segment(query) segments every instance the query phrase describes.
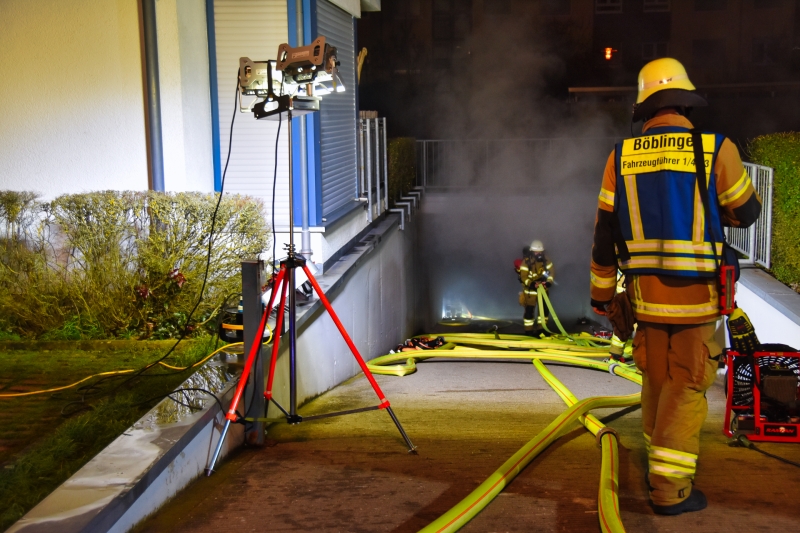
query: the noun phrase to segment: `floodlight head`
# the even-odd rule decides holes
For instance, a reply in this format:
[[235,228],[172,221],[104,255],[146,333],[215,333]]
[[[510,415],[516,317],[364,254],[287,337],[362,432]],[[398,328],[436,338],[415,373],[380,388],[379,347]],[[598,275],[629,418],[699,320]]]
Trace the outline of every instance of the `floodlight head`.
[[321,88],[331,90],[324,82],[331,82],[333,91],[338,92],[344,91],[344,85],[338,75],[338,67],[340,63],[337,58],[337,49],[326,42],[325,36],[320,36],[308,46],[291,48],[287,43],[279,45],[276,68],[283,73],[285,82],[300,85],[315,85]]
[[283,77],[283,73],[275,70],[275,61],[256,62],[246,57],[241,57],[239,69],[239,84],[241,94],[262,97],[274,97],[275,93],[280,92],[280,87]]

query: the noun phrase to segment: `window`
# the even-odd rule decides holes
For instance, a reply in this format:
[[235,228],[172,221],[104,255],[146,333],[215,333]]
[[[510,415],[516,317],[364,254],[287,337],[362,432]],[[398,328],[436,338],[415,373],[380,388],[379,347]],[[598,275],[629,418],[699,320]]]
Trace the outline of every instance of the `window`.
[[[450,44],[434,44],[433,49],[433,56],[434,64],[437,68],[444,69],[450,68],[452,60],[452,50]],[[445,78],[450,78],[446,76]]]
[[778,7],[782,4],[782,0],[754,0],[753,4],[755,9],[768,9]]
[[670,12],[670,0],[643,0],[643,12]]
[[651,42],[642,44],[642,59],[646,62],[659,58],[668,56],[668,42]]
[[773,37],[762,37],[760,38],[754,38],[752,46],[752,63],[760,65],[775,65],[778,61],[778,40]]
[[484,12],[488,14],[511,14],[511,0],[484,0]]
[[708,11],[723,10],[727,8],[727,0],[695,0],[695,11]]
[[595,14],[609,14],[622,13],[622,0],[595,0]]
[[451,12],[453,5],[453,0],[434,0],[433,5],[433,11],[441,13],[442,12]]
[[569,15],[571,10],[571,0],[544,0],[543,5],[543,13],[550,15]]
[[696,67],[706,68],[723,67],[725,60],[725,43],[723,39],[698,39],[692,41],[692,64]]
[[433,41],[450,41],[454,38],[453,18],[448,16],[437,16],[433,18],[432,29]]

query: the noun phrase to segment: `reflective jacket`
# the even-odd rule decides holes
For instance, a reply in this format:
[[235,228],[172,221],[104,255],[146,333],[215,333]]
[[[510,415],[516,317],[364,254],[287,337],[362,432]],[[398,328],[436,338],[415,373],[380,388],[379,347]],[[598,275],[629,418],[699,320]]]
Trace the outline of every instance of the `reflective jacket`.
[[[721,253],[724,235],[717,201],[710,202],[710,221],[706,224],[706,217],[697,182],[692,137],[687,128],[667,126],[650,129],[644,136],[626,140],[617,145],[615,154],[617,175],[614,204],[620,224],[620,228],[630,254],[630,260],[620,262],[619,267],[627,274],[655,274],[690,277],[714,277],[717,267],[716,259]],[[725,138],[721,135],[704,133],[702,137],[709,199],[717,199],[716,181],[713,170],[719,150]],[[716,255],[712,247],[712,240],[716,245]]]

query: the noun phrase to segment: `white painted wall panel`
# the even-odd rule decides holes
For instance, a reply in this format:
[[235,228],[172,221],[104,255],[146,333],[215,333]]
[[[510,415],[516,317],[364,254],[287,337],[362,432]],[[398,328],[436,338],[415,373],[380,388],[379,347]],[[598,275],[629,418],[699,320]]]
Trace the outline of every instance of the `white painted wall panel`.
[[800,350],[800,326],[772,306],[740,282],[736,286],[736,296],[737,304],[746,312],[754,327],[760,343],[776,343],[785,344]]
[[102,189],[143,190],[148,186],[138,5],[137,0],[93,0],[73,1],[51,0],[3,0],[0,4],[0,183],[0,189],[37,191],[50,198],[60,194]]

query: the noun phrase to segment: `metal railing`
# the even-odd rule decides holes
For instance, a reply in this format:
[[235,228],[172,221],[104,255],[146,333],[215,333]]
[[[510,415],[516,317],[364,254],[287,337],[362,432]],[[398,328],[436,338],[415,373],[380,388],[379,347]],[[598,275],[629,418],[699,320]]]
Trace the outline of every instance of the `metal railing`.
[[[520,184],[523,180],[529,184],[552,175],[552,165],[556,162],[563,162],[566,154],[581,154],[580,161],[570,160],[570,168],[576,171],[601,173],[602,169],[593,168],[597,159],[604,161],[608,153],[620,139],[611,137],[584,137],[568,138],[483,139],[467,140],[418,140],[416,145],[417,161],[417,185],[424,187],[441,187],[452,188],[467,187],[482,184]],[[519,180],[515,182],[515,176],[519,176]]]
[[386,118],[360,118],[359,123],[359,198],[367,203],[367,220],[371,222],[385,212],[388,206],[388,166]]
[[[598,157],[606,158],[609,150],[619,139],[608,137],[579,137],[574,138],[483,139],[477,140],[418,140],[416,145],[417,167],[417,185],[424,187],[460,188],[478,185],[495,184],[499,185],[509,181],[509,176],[522,173],[524,180],[519,181],[531,185],[540,180],[551,181],[554,173],[553,162],[563,161],[565,154],[580,154],[580,161],[571,160],[571,172],[601,172],[597,167]],[[773,174],[772,168],[745,162],[745,168],[762,200],[762,212],[757,222],[748,228],[726,228],[726,236],[731,246],[747,257],[741,264],[757,264],[770,269]]]
[[771,261],[771,233],[772,211],[772,199],[774,168],[744,162],[744,167],[761,199],[762,203],[762,212],[758,220],[748,228],[726,228],[726,234],[729,244],[747,258],[739,261],[743,264],[757,264],[770,269]]

